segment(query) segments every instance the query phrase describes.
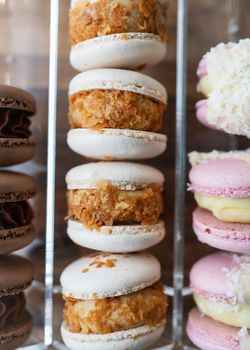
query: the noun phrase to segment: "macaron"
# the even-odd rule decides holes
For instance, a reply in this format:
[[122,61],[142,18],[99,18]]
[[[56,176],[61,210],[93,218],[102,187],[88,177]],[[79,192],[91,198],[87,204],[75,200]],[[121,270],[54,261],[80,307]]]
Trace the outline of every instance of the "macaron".
[[26,302],[23,292],[31,283],[33,278],[33,268],[31,263],[24,258],[12,255],[0,256],[0,350],[12,350],[16,349],[24,343],[29,337],[31,333],[33,324],[32,316],[30,314],[25,308]]
[[193,308],[189,314],[186,328],[188,336],[195,346],[202,350],[238,350],[243,349],[240,347],[241,339],[243,342],[242,332],[239,328],[233,327],[216,321],[209,317],[205,316],[196,308]]
[[196,105],[196,116],[199,121],[206,126],[215,129],[222,130],[230,134],[241,135],[250,137],[250,92],[249,90],[250,72],[249,66],[250,62],[250,39],[243,39],[236,43],[231,42],[226,44],[222,43],[213,48],[203,57],[198,66],[197,73],[199,79],[198,90],[205,95],[208,99],[199,101]]
[[165,135],[161,134],[143,131],[124,129],[104,129],[100,132],[89,129],[77,128],[79,129],[72,129],[68,132],[67,139],[68,146],[76,153],[88,158],[104,160],[147,159],[157,157],[165,151],[167,146],[167,138]]
[[206,315],[219,322],[235,327],[250,329],[250,292],[249,288],[250,272],[250,255],[240,255],[223,252],[219,252],[205,257],[196,262],[192,268],[190,274],[190,281],[194,296],[195,301],[202,314]]
[[150,166],[140,164],[125,162],[98,162],[81,165],[71,169],[66,176],[66,180],[68,192],[68,218],[79,221],[89,229],[99,229],[103,226],[124,225],[133,224],[156,225],[163,210],[163,201],[162,194],[164,179],[163,174],[158,170]]
[[34,98],[30,93],[18,88],[6,85],[0,85],[0,166],[6,166],[25,162],[33,157],[35,150],[35,142],[31,134],[30,128],[30,117],[34,115],[36,111],[36,102]]
[[34,196],[36,192],[36,185],[34,179],[27,175],[20,173],[16,173],[8,171],[1,171],[0,174],[0,255],[9,253],[18,250],[32,242],[35,236],[35,230],[32,222],[33,216],[33,212],[28,200]]
[[206,156],[203,161],[199,162],[193,166],[189,174],[190,188],[194,193],[196,201],[199,207],[205,209],[210,210],[217,219],[228,222],[236,222],[246,224],[250,224],[250,159],[249,152],[237,152],[233,154],[231,152],[227,157],[224,152],[219,158],[210,159],[209,153],[206,160]]
[[167,1],[143,0],[96,0],[94,1],[76,0],[71,1],[70,20],[70,34],[72,46],[71,50],[70,59],[71,65],[76,69],[81,71],[98,68],[111,68],[138,69],[150,65],[155,65],[163,59],[166,53],[166,45],[168,40],[167,27]]
[[116,129],[126,129],[146,131],[157,131],[161,128],[163,120],[163,114],[167,104],[167,94],[166,90],[162,84],[150,77],[141,73],[119,69],[97,69],[81,73],[74,77],[70,83],[69,90],[69,120],[70,124],[73,129],[82,128],[86,128],[94,130],[101,130],[105,128]]
[[163,332],[166,319],[167,300],[160,282],[160,265],[157,259],[151,255],[144,253],[119,255],[121,254],[97,253],[79,259],[66,267],[61,276],[62,293],[65,301],[64,316],[64,321],[61,328],[62,337],[69,350],[121,350],[125,349],[132,350],[144,349],[150,346],[160,337]]
[[235,223],[231,222],[227,222],[219,220],[209,211],[205,209],[200,208],[196,208],[193,213],[193,229],[198,238],[200,242],[205,243],[215,248],[227,251],[238,253],[246,254],[250,255],[250,224]]

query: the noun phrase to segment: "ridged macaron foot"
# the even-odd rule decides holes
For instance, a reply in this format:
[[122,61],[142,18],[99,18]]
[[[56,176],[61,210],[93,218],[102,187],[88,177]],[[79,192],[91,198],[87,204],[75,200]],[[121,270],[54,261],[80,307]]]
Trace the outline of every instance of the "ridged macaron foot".
[[34,179],[27,175],[20,173],[16,173],[8,171],[1,171],[0,174],[0,238],[0,255],[9,253],[18,250],[32,242],[35,236],[35,230],[32,222],[33,216],[33,212],[28,200],[34,196],[36,192],[36,185]]
[[98,162],[81,165],[71,169],[66,176],[66,180],[68,192],[68,218],[78,220],[85,226],[90,229],[99,229],[103,226],[123,225],[134,224],[153,225],[157,223],[163,210],[163,200],[162,196],[164,177],[160,171],[150,166],[140,164],[125,162]]
[[121,253],[128,252],[134,252],[146,249],[157,244],[165,238],[165,227],[163,221],[159,221],[157,224],[144,226],[145,225],[127,225],[107,226],[103,226],[99,229],[87,229],[81,222],[74,220],[68,220],[68,224],[67,231],[68,235],[73,242],[81,246],[96,250]]
[[0,256],[0,337],[0,350],[14,350],[23,344],[28,338],[30,336],[33,324],[32,317],[25,308],[26,302],[23,292],[31,283],[33,279],[33,268],[31,263],[27,260],[21,257],[13,255]]
[[101,130],[105,128],[116,129],[126,129],[146,131],[157,131],[161,128],[163,120],[163,114],[167,104],[167,93],[165,87],[153,78],[141,73],[119,69],[96,69],[81,73],[74,77],[70,83],[69,90],[69,121],[72,128],[88,128],[94,130]]
[[239,152],[222,152],[217,154],[213,153],[203,154],[201,161],[195,162],[189,174],[190,188],[194,193],[198,206],[204,209],[210,210],[217,219],[228,222],[236,222],[248,224],[250,223],[250,179],[249,175],[250,171],[250,156],[248,151],[241,151]]
[[89,1],[79,0],[71,2],[70,16],[70,34],[72,47],[70,58],[71,63],[74,68],[81,71],[97,68],[114,68],[137,69],[144,66],[156,64],[163,59],[166,53],[166,45],[168,41],[167,26],[167,15],[168,1],[148,0],[101,0]]
[[250,138],[250,121],[249,117],[250,113],[250,91],[248,87],[250,79],[249,69],[250,43],[250,39],[243,39],[236,43],[230,42],[225,44],[221,43],[212,49],[203,57],[198,66],[197,73],[199,79],[198,90],[208,98],[198,102],[196,106],[197,111],[196,114],[199,121],[207,127],[224,131],[230,134],[241,135]]
[[200,241],[218,249],[229,251],[237,253],[246,254],[250,255],[250,224],[232,223],[219,220],[209,211],[201,208],[196,208],[193,214],[193,229],[199,240]]
[[231,326],[248,329],[250,328],[250,292],[249,288],[250,272],[250,257],[247,255],[239,255],[230,253],[220,252],[205,257],[196,262],[192,268],[190,274],[190,281],[196,303],[201,312],[215,320]]
[[204,350],[241,350],[240,344],[246,334],[241,334],[245,332],[239,328],[233,327],[216,321],[209,317],[202,315],[198,309],[194,308],[189,315],[186,330],[187,328],[187,333],[190,339],[199,349]]
[[36,102],[33,96],[29,93],[21,89],[6,85],[0,85],[0,160],[0,166],[6,166],[25,162],[33,157],[35,150],[35,142],[32,136],[29,128],[30,124],[30,117],[34,115],[36,111]]
[[141,159],[147,159],[157,157],[165,151],[167,146],[167,138],[165,135],[151,132],[123,129],[104,129],[100,131],[96,131],[88,129],[72,129],[68,132],[67,139],[68,146],[75,152],[85,157],[94,159],[107,160]]
[[65,302],[64,319],[61,330],[63,339],[66,345],[70,350],[87,349],[103,350],[108,349],[116,349],[141,350],[153,344],[162,334],[166,320],[167,300],[160,283],[160,265],[157,259],[151,255],[146,253],[128,254],[97,253],[83,257],[66,267],[61,276],[62,291]]

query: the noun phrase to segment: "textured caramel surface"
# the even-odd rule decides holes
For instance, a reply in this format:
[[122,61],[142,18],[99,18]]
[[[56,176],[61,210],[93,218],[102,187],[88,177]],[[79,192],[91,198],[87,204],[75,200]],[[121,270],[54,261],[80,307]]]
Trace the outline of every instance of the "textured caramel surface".
[[104,35],[119,33],[138,32],[159,34],[164,41],[168,42],[167,27],[167,3],[154,0],[123,1],[119,0],[100,0],[94,3],[84,0],[79,0],[76,7],[72,8],[70,11],[70,31],[71,43],[74,44],[93,38]]
[[141,190],[131,191],[122,191],[116,188],[115,186],[108,184],[106,188],[100,189],[76,190],[72,190],[68,191],[68,217],[79,220],[86,226],[90,228],[97,228],[103,225],[110,225],[122,223],[140,223],[147,225],[156,224],[163,209],[163,200],[161,190],[159,186],[153,184],[148,186]]
[[104,334],[139,327],[145,325],[150,325],[154,326],[163,322],[166,317],[167,299],[163,292],[161,284],[159,282],[151,286],[140,291],[119,297],[108,298],[97,300],[77,300],[64,297],[66,301],[64,311],[64,318],[71,332],[90,334]]
[[161,102],[155,100],[147,96],[127,91],[115,90],[96,90],[83,91],[70,96],[70,101],[69,121],[73,129],[74,128],[89,128],[94,129],[111,128],[130,129],[148,131],[156,131],[160,129],[162,125],[163,114],[166,106]]

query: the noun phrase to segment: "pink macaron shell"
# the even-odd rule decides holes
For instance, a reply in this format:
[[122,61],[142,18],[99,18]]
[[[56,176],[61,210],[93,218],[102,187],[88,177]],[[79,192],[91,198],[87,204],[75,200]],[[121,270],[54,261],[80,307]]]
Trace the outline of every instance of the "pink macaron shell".
[[196,73],[197,75],[200,79],[206,75],[208,74],[207,69],[207,58],[204,56],[200,61],[198,65]]
[[189,174],[190,185],[190,189],[205,195],[217,196],[227,198],[245,198],[250,197],[250,162],[238,159],[214,159],[193,166]]
[[234,254],[223,252],[219,252],[207,256],[201,259],[194,264],[191,270],[190,275],[190,279],[191,287],[194,293],[206,298],[213,298],[222,301],[230,301],[230,297],[228,295],[229,282],[228,278],[228,271],[232,269],[236,266],[234,259]]
[[215,217],[213,215],[210,211],[200,208],[196,208],[193,214],[193,229],[198,238],[200,242],[205,243],[215,248],[227,251],[244,254],[250,254],[250,224],[232,223],[223,222]]
[[199,122],[206,127],[211,129],[220,131],[221,129],[216,126],[211,124],[207,119],[208,99],[204,99],[199,101],[198,101],[195,106],[196,110],[196,117]]
[[193,308],[189,314],[186,330],[188,335],[190,339],[199,349],[204,350],[240,350],[240,339],[238,333],[239,329],[235,327],[229,326],[222,323],[216,321],[207,316],[203,316],[197,308]]

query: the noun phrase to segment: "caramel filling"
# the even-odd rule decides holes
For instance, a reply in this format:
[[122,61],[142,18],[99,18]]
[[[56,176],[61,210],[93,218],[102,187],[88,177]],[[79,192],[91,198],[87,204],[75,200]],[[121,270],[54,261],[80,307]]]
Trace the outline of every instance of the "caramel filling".
[[127,91],[115,90],[97,90],[83,91],[70,96],[70,104],[69,121],[73,129],[74,128],[87,128],[96,129],[109,128],[130,129],[146,131],[156,131],[160,129],[162,125],[163,115],[165,108],[165,104],[143,95]]
[[146,325],[155,326],[164,322],[166,317],[167,299],[163,292],[162,285],[158,282],[151,286],[140,291],[119,297],[91,300],[78,300],[65,297],[64,318],[68,327],[70,332],[76,333],[93,334],[103,334],[135,328]]
[[167,28],[167,2],[152,0],[99,0],[95,2],[92,2],[84,0],[79,0],[76,6],[70,10],[70,33],[72,45],[80,42],[100,36],[118,33],[127,33],[132,32],[151,33],[160,35],[162,39],[166,42],[168,41]]
[[143,189],[132,191],[123,191],[112,185],[108,184],[106,188],[100,189],[76,190],[72,190],[68,191],[68,216],[72,218],[80,221],[86,226],[90,228],[97,228],[105,225],[109,226],[121,223],[125,224],[136,223],[140,223],[146,225],[156,224],[163,209],[163,200],[160,186],[153,184],[149,185]]

